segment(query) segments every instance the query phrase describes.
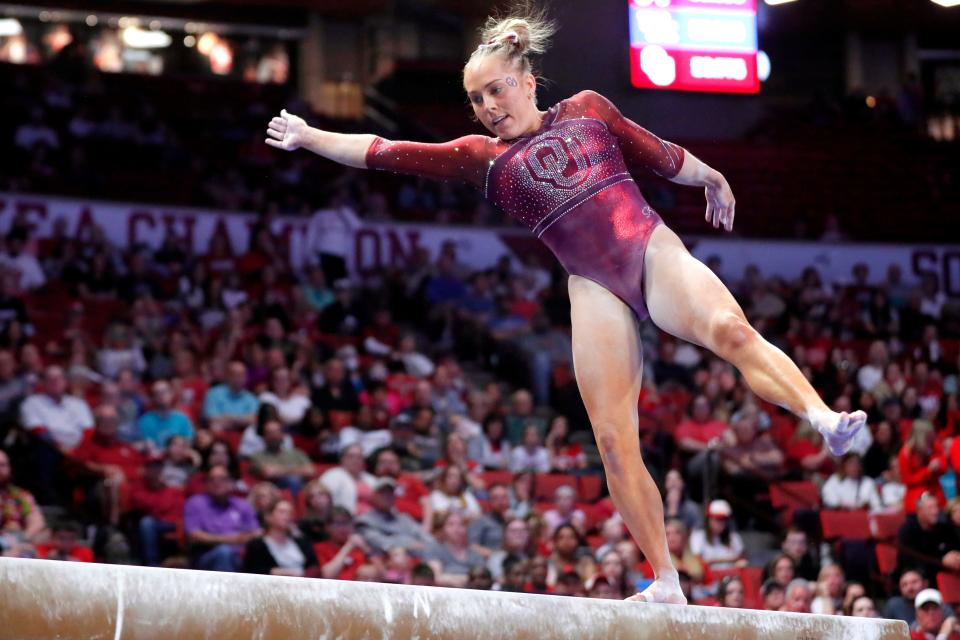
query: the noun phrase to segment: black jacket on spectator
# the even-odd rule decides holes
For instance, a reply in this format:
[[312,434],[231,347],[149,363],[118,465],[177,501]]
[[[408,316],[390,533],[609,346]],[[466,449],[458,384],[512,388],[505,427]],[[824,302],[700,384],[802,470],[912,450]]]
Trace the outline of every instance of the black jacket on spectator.
[[[265,574],[270,574],[271,570],[279,566],[261,536],[249,541],[246,546],[243,567],[244,573]],[[290,537],[300,549],[304,556],[304,572],[319,565],[311,544],[301,537]]]
[[311,398],[313,405],[324,411],[357,411],[360,405],[358,396],[355,389],[349,380],[345,380],[334,390],[325,385],[316,389],[313,393]]
[[910,514],[900,529],[897,536],[898,550],[897,562],[898,566],[898,574],[908,567],[914,566],[923,567],[925,576],[931,584],[935,584],[936,574],[940,570],[942,557],[949,551],[956,550],[957,538],[950,524],[940,520],[931,529],[926,531],[921,528],[915,514]]

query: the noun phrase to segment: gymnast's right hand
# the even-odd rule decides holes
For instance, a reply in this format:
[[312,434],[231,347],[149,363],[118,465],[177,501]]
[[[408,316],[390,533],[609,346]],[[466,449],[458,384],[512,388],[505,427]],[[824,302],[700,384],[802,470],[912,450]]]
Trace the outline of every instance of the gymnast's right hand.
[[284,108],[279,117],[275,117],[269,122],[267,133],[269,137],[264,141],[270,146],[287,151],[293,151],[300,148],[304,145],[307,133],[310,128],[304,119],[289,113]]

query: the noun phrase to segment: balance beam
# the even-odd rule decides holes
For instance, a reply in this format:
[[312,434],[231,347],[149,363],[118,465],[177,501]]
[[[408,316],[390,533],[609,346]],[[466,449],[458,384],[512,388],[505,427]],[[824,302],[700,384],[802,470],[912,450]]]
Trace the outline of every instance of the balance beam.
[[845,639],[850,640],[907,640],[907,625],[900,621],[690,606],[685,607],[603,600],[398,585],[7,558],[0,558],[0,638],[77,640],[257,638],[266,640],[321,639],[523,639],[566,638],[607,640],[631,638],[781,640]]

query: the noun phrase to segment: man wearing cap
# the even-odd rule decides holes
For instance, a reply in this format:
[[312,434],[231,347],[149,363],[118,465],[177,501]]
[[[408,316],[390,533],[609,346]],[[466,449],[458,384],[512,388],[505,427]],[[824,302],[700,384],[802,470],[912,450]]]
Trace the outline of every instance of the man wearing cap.
[[919,592],[915,598],[916,620],[911,629],[911,640],[960,640],[960,624],[955,616],[945,616],[943,598],[938,590],[928,588]]
[[399,546],[418,555],[434,542],[432,536],[425,532],[419,524],[409,516],[396,510],[395,505],[396,498],[395,494],[396,482],[389,475],[377,479],[373,484],[372,509],[358,518],[356,522],[358,531],[365,541],[379,554],[385,554],[390,547]]

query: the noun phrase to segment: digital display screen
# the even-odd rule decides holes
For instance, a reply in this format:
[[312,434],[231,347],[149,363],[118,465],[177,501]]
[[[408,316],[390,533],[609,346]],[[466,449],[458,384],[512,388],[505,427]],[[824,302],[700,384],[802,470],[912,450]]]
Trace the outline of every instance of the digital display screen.
[[629,0],[631,83],[640,88],[735,93],[757,93],[759,89],[757,66],[757,0]]

